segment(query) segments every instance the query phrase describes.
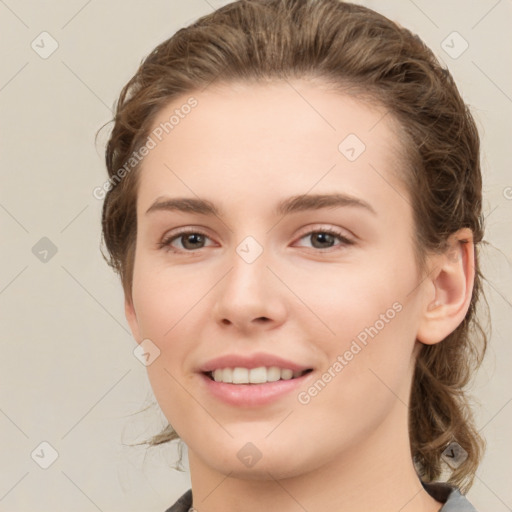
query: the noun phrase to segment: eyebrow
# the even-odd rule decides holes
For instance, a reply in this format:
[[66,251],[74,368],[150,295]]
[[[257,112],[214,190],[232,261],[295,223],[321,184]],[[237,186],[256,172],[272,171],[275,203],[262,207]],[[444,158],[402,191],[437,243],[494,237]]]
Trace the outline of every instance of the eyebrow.
[[[292,213],[330,208],[349,207],[357,207],[376,215],[376,212],[372,206],[364,200],[350,195],[339,193],[333,193],[331,194],[308,194],[292,196],[280,202],[274,210],[274,214],[284,216]],[[158,197],[146,212],[146,214],[157,211],[176,211],[206,215],[213,215],[219,217],[223,215],[222,210],[209,200],[197,198],[167,197]]]

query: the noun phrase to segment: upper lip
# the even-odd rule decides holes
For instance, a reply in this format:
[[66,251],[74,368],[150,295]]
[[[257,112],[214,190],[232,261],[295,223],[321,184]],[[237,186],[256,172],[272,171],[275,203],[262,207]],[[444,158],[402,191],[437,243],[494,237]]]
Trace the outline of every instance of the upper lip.
[[271,367],[273,366],[281,368],[290,369],[294,371],[302,371],[312,369],[311,366],[306,366],[293,362],[272,354],[264,353],[256,353],[250,355],[228,354],[209,360],[200,367],[199,371],[204,372],[209,372],[218,369],[240,367],[251,369],[261,367]]

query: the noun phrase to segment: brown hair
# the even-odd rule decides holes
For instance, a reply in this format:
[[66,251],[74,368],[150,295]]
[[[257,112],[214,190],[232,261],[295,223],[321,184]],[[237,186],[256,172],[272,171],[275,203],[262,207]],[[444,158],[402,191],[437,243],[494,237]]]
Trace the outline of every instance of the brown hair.
[[[474,236],[476,277],[470,306],[463,323],[440,343],[421,346],[411,390],[409,420],[411,454],[419,476],[426,482],[437,480],[443,472],[442,451],[454,440],[468,453],[467,459],[451,473],[448,481],[465,492],[470,488],[485,445],[476,428],[465,388],[484,357],[488,338],[476,317],[476,307],[482,292],[477,246],[483,240],[483,218],[481,212],[481,180],[478,132],[473,118],[447,69],[443,69],[431,51],[418,36],[368,8],[336,0],[239,0],[199,19],[156,47],[141,64],[136,73],[123,89],[117,102],[113,129],[106,150],[106,163],[111,180],[146,138],[157,113],[172,100],[214,83],[255,82],[311,77],[383,106],[400,125],[408,166],[405,180],[413,209],[417,236],[415,241],[420,263],[427,252],[443,250],[448,236],[464,226],[470,228]],[[120,274],[126,296],[130,301],[137,225],[136,214],[137,166],[105,194],[102,217],[103,235],[110,257],[107,261]],[[170,424],[163,432],[149,440],[150,446],[180,438]]]

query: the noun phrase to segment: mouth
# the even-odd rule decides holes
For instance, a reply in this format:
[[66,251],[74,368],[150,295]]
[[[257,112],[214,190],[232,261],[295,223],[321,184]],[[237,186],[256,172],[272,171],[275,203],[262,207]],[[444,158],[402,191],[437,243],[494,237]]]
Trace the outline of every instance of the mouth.
[[312,372],[312,368],[301,371],[284,370],[276,367],[268,368],[262,367],[255,369],[257,371],[251,374],[253,370],[249,370],[244,368],[228,368],[202,372],[203,376],[204,375],[212,381],[226,384],[241,385],[257,385],[266,384],[278,381],[294,380]]

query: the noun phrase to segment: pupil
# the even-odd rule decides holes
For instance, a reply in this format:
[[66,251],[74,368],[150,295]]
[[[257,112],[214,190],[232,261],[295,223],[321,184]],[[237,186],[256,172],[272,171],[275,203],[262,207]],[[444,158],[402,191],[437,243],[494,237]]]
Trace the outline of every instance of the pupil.
[[198,241],[200,244],[202,237],[202,235],[200,234],[190,234],[186,236],[185,235],[185,239],[186,243],[183,245],[187,246],[187,244],[191,243],[193,246],[194,244],[194,240],[197,244]]
[[[318,240],[319,238],[320,240],[320,244],[324,243],[330,244],[333,240],[333,235],[332,235],[328,233],[317,233],[315,238]],[[324,239],[323,241],[322,243],[322,239]]]

